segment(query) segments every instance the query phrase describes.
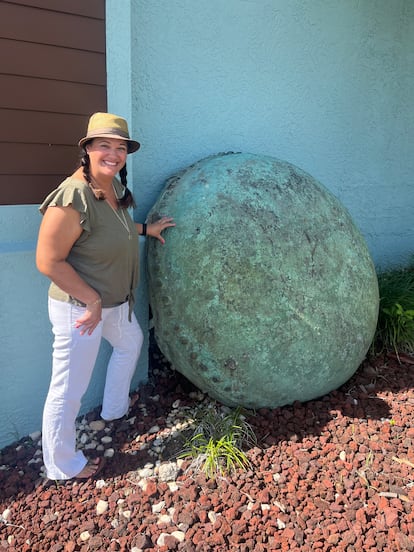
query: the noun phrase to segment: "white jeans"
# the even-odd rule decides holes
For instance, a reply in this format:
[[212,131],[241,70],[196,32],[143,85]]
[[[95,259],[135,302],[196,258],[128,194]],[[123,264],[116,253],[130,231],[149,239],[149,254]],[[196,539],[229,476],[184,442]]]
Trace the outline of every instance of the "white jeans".
[[102,309],[102,320],[91,335],[80,335],[80,330],[75,327],[75,321],[84,313],[84,308],[49,298],[49,315],[54,335],[52,377],[43,412],[42,445],[47,477],[51,479],[68,479],[75,476],[85,467],[87,460],[82,451],[76,451],[76,439],[75,422],[79,412],[82,397],[85,393],[90,381],[102,338],[106,339],[114,349],[108,364],[101,413],[102,418],[106,420],[118,419],[127,413],[129,406],[129,393],[131,381],[135,371],[143,341],[143,333],[133,313],[131,323],[128,319],[128,302],[116,307]]

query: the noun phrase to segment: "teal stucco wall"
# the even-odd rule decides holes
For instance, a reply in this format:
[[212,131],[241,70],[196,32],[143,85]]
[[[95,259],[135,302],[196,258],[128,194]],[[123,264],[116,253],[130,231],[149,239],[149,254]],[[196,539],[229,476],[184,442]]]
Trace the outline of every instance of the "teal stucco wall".
[[[113,97],[124,94],[121,78],[131,72],[130,94],[134,133],[142,140],[142,149],[134,159],[134,174],[140,200],[139,212],[144,215],[156,199],[166,177],[205,156],[224,151],[239,151],[271,155],[298,165],[327,186],[347,207],[366,239],[375,263],[382,266],[404,262],[412,255],[414,236],[413,138],[414,118],[412,99],[414,87],[414,2],[410,0],[333,0],[216,0],[202,1],[182,0],[122,1],[123,18],[128,11],[129,23],[122,28],[118,0],[107,0],[108,44],[111,48],[118,44],[117,79],[113,80],[114,70],[109,74]],[[126,44],[129,32],[131,37],[130,55]]]
[[[386,267],[406,262],[412,255],[414,238],[413,129],[412,92],[414,88],[414,3],[410,0],[331,0],[202,0],[107,0],[108,109],[129,118],[132,134],[142,142],[142,149],[130,159],[129,176],[138,204],[134,218],[141,221],[155,201],[167,177],[203,157],[223,151],[238,151],[270,155],[296,164],[328,187],[346,206],[365,237],[376,266]],[[0,212],[0,287],[2,298],[0,313],[1,376],[0,381],[0,447],[40,428],[41,412],[49,380],[51,337],[46,308],[47,281],[34,268],[34,248],[40,217],[35,206],[1,207]],[[100,403],[103,363],[108,352],[103,348],[92,385],[84,402],[84,410]],[[141,323],[146,324],[147,304],[144,278],[137,307]],[[144,352],[135,381],[145,378],[147,357]],[[174,239],[180,239],[177,227]]]

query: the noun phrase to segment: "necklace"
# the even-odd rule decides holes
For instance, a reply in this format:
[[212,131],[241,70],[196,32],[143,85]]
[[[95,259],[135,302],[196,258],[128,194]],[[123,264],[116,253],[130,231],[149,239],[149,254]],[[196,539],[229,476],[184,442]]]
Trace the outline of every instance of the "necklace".
[[116,217],[128,233],[128,239],[132,241],[132,237],[131,232],[126,219],[125,214],[123,209],[120,210],[122,218],[120,217],[118,213],[108,201],[107,202],[108,204],[112,210]]
[[[131,240],[132,238],[131,232],[127,222],[123,208],[122,207],[120,211],[122,218],[119,215],[117,210],[113,208],[113,207],[109,201],[107,201],[107,202],[111,208],[116,217],[128,233],[128,239]],[[112,182],[112,188],[116,199],[118,202],[118,197],[113,183]]]
[[[106,198],[106,202],[109,206],[118,220],[128,233],[128,240],[132,240],[133,238],[131,234],[131,231],[128,225],[123,208],[122,207],[120,211],[121,215],[119,217],[118,210],[114,208],[110,202]],[[95,187],[92,183],[90,183],[95,196],[98,197],[97,194],[98,191],[101,195],[98,199],[105,199],[105,195],[103,194],[100,189]],[[113,183],[112,181],[112,187],[114,194],[116,200],[118,201],[118,197]],[[98,184],[94,177],[91,177],[95,184]]]

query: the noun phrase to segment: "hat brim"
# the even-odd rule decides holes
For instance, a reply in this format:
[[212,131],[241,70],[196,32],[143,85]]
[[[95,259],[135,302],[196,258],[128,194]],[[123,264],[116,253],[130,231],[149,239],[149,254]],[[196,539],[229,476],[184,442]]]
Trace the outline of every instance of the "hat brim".
[[140,143],[136,141],[117,134],[108,134],[102,133],[104,134],[99,134],[91,136],[87,136],[78,141],[78,146],[83,148],[86,143],[91,141],[96,138],[108,138],[119,139],[127,142],[128,146],[128,154],[136,152],[140,147]]

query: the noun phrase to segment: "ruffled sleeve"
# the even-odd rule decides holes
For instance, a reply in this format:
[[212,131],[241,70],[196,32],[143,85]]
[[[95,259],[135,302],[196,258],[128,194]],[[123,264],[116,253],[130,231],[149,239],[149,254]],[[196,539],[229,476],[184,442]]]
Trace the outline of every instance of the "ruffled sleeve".
[[43,215],[48,207],[57,206],[65,207],[70,206],[80,213],[80,222],[82,229],[88,232],[91,230],[90,226],[88,204],[87,197],[89,190],[85,184],[81,181],[69,178],[64,181],[54,190],[48,195],[38,209]]

